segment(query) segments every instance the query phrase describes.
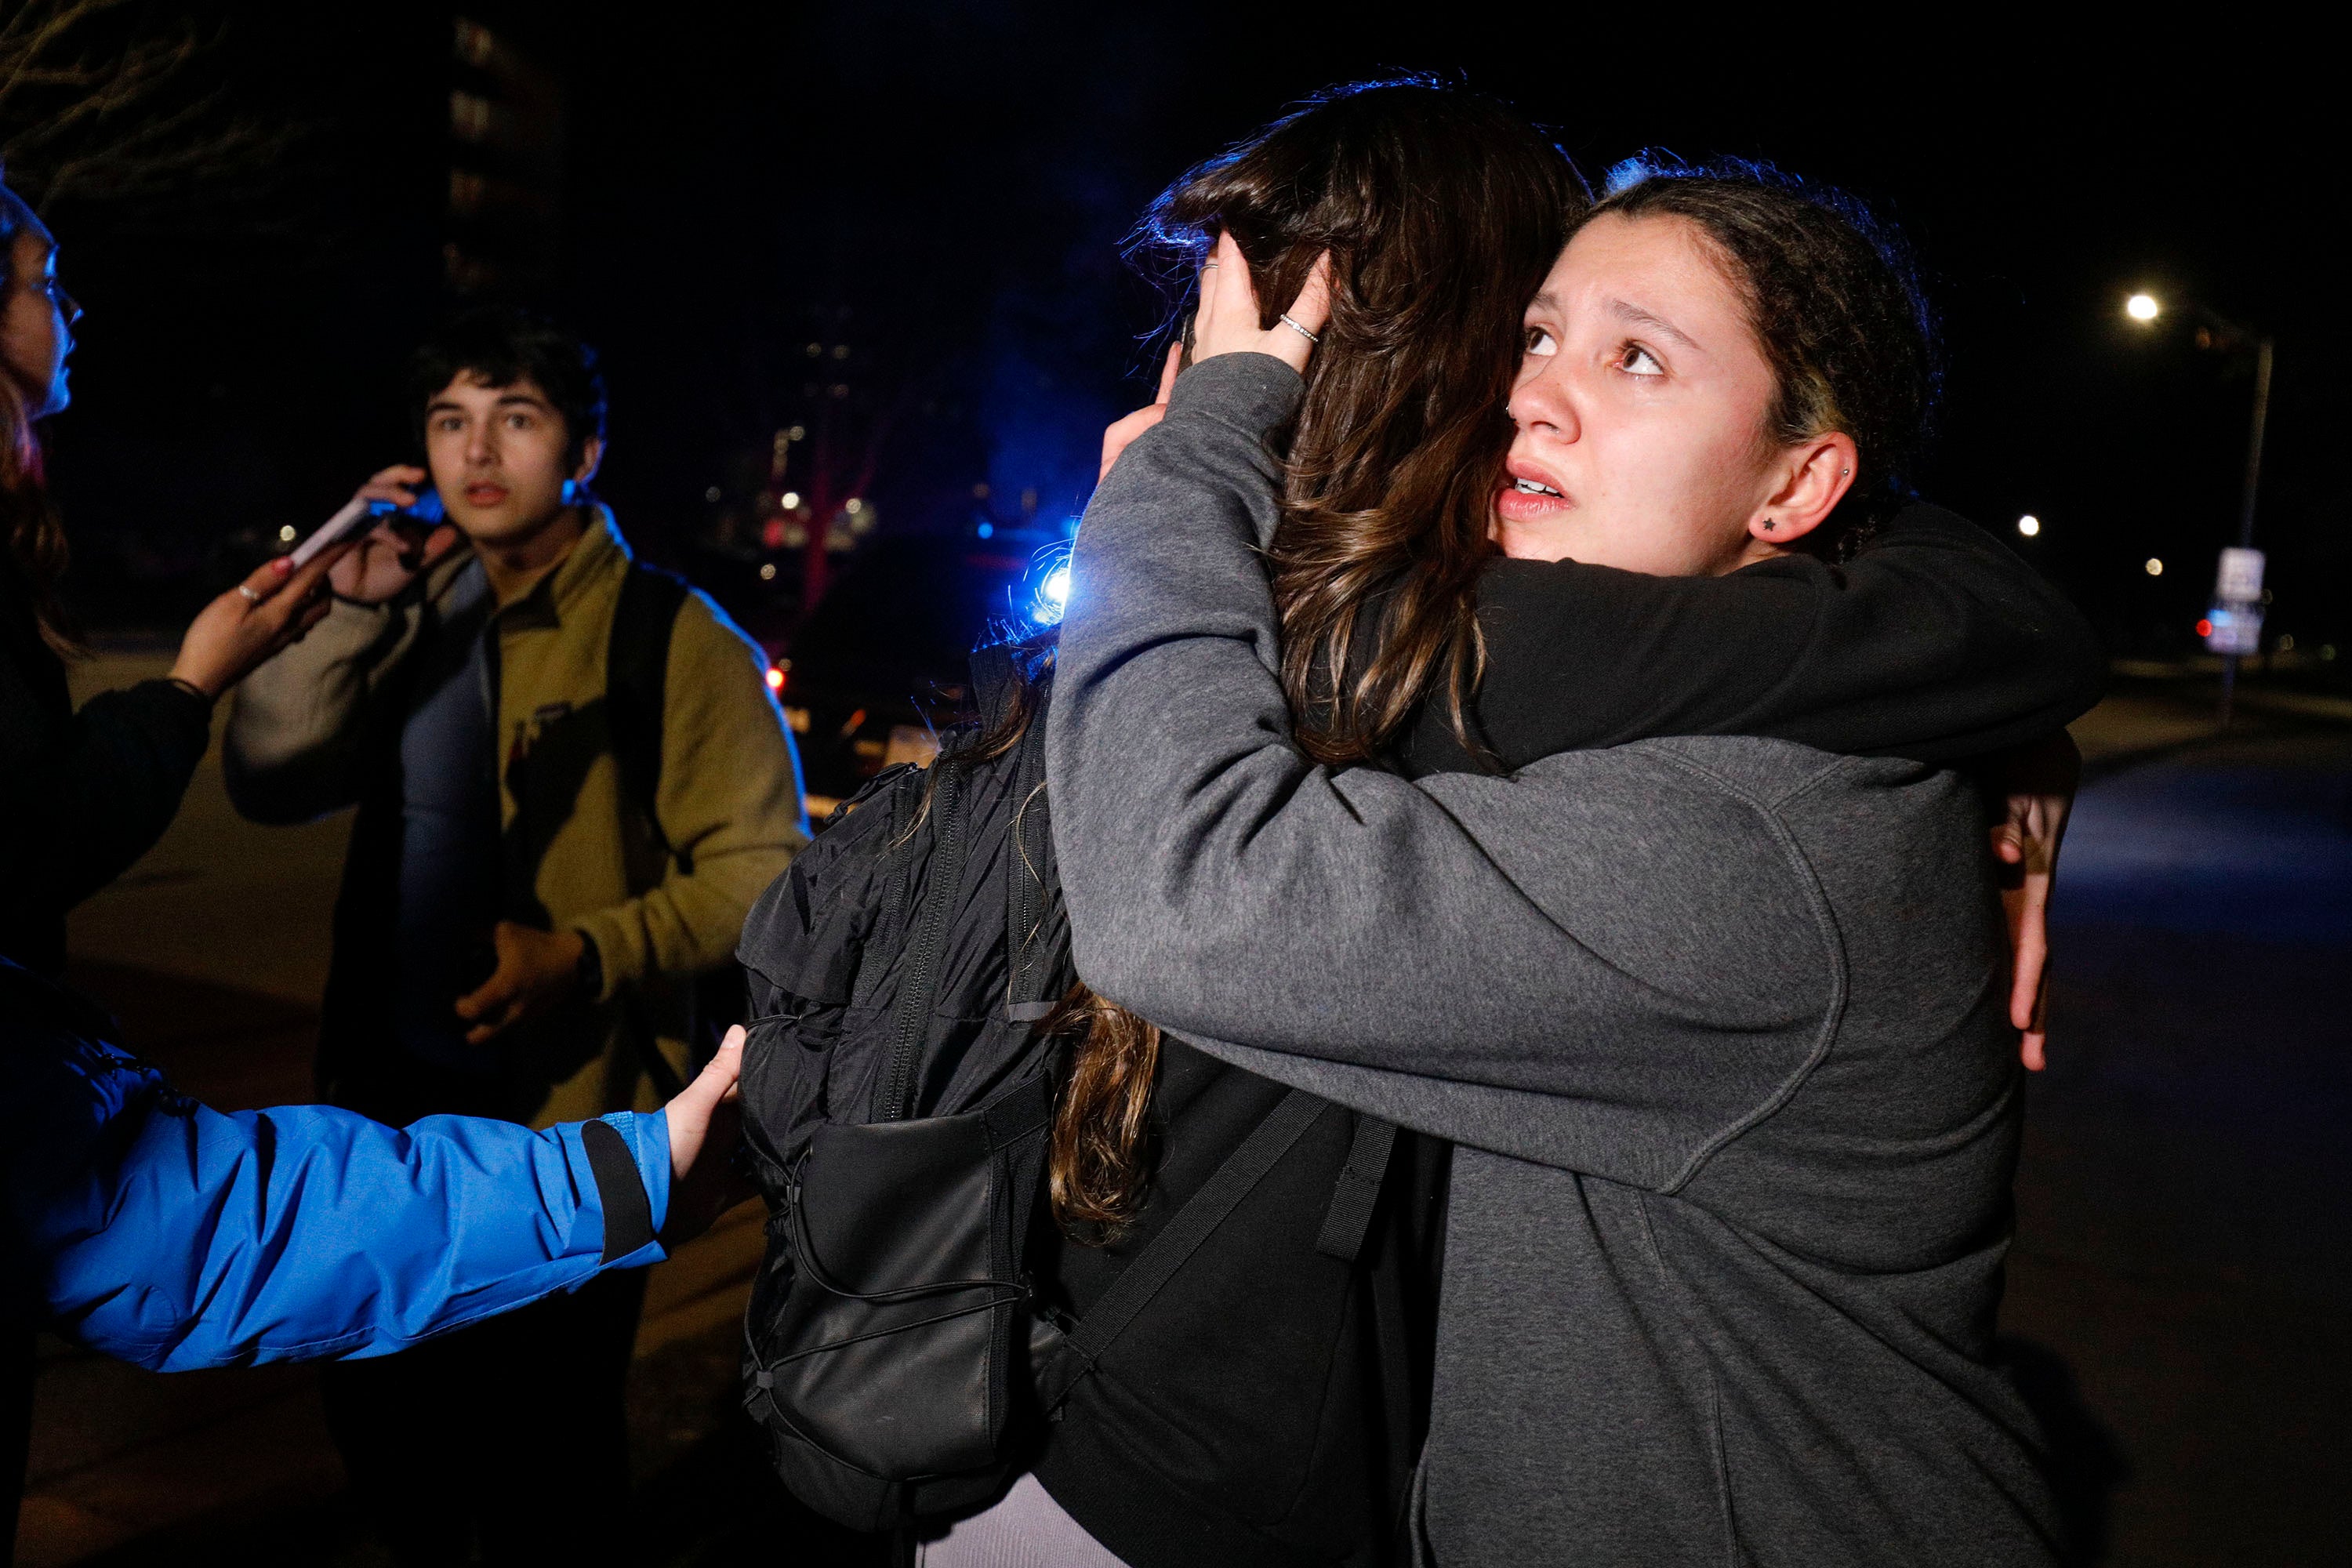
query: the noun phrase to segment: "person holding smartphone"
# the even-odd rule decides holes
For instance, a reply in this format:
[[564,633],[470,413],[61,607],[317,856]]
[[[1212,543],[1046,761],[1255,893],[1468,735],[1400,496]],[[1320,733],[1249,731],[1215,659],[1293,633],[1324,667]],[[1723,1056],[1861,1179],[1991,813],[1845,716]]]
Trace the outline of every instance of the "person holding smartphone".
[[[709,599],[639,565],[592,486],[605,449],[606,390],[592,348],[524,311],[491,309],[458,316],[425,343],[414,363],[410,401],[425,463],[385,468],[354,499],[398,508],[333,567],[334,606],[295,658],[239,690],[226,733],[225,776],[233,803],[252,820],[288,824],[356,805],[320,1031],[320,1087],[334,1103],[394,1124],[443,1112],[496,1117],[534,1128],[653,1106],[689,1073],[707,979],[730,961],[749,907],[806,841],[795,752],[757,649]],[[331,1421],[361,1497],[401,1562],[604,1560],[626,1537],[614,1520],[628,1493],[624,1388],[642,1293],[641,1276],[616,1276],[393,1362],[335,1365],[324,1384]],[[447,521],[418,515],[436,496]]]
[[257,667],[299,637],[327,613],[326,577],[341,555],[331,550],[298,571],[279,557],[213,601],[188,628],[168,677],[95,697],[76,710],[68,695],[65,660],[83,651],[58,593],[68,546],[46,486],[37,423],[66,409],[70,398],[68,362],[81,309],[58,282],[58,242],[20,196],[0,184],[0,954],[52,976],[64,966],[66,912],[129,868],[154,844],[173,817],[209,739],[214,701]]

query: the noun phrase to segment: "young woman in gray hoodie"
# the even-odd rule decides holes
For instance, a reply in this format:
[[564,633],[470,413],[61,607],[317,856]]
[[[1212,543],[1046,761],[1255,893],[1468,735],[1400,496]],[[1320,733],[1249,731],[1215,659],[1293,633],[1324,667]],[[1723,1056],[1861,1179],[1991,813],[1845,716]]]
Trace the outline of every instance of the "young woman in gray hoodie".
[[[1699,737],[1506,761],[1517,772],[1423,776],[1316,764],[1301,752],[1264,556],[1284,515],[1270,441],[1293,420],[1325,307],[1315,286],[1268,328],[1230,236],[1203,276],[1194,364],[1098,490],[1078,540],[1048,745],[1056,843],[1082,978],[1213,1057],[1456,1143],[1431,1430],[1417,1489],[1421,1543],[1442,1563],[2036,1563],[2054,1556],[2056,1526],[2028,1415],[1993,1359],[1992,1342],[2021,1101],[2000,921],[1976,787],[1957,773],[1913,759],[1835,756],[1780,739]],[[1704,577],[1774,569],[1794,540],[1839,524],[1849,494],[1876,488],[1925,416],[1924,351],[1915,295],[1854,223],[1805,193],[1739,174],[1637,185],[1595,209],[1532,305],[1499,537],[1512,553]],[[1908,409],[1870,400],[1914,374]]]

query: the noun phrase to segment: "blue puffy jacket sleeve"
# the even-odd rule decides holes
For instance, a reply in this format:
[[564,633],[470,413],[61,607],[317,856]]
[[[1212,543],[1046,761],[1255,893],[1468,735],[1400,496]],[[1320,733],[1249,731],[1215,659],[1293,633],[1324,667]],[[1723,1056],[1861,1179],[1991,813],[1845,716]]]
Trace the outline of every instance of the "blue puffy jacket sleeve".
[[478,1118],[432,1117],[396,1131],[341,1110],[307,1105],[224,1115],[176,1094],[158,1071],[107,1041],[104,1020],[12,967],[0,981],[0,1138],[7,1173],[6,1272],[31,1293],[15,1304],[69,1340],[152,1369],[173,1371],[283,1360],[381,1355],[583,1282],[603,1269],[657,1262],[670,1184],[666,1115],[625,1113],[541,1131]]

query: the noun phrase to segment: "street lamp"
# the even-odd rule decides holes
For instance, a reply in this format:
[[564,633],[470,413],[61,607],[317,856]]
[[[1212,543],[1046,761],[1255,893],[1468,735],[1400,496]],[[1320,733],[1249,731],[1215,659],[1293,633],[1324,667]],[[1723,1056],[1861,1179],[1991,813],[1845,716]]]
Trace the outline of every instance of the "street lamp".
[[[2217,584],[2217,613],[2210,618],[2217,631],[2227,631],[2219,723],[2223,730],[2229,726],[2236,675],[2242,653],[2253,651],[2260,635],[2262,558],[2252,547],[2273,362],[2273,340],[2266,333],[2257,333],[2194,304],[2188,309],[2205,322],[2195,334],[2199,347],[2227,351],[2252,343],[2255,351],[2254,389],[2236,549],[2223,552]],[[2164,312],[2160,301],[2151,294],[2137,291],[2125,301],[2126,316],[2142,326],[2154,321]]]

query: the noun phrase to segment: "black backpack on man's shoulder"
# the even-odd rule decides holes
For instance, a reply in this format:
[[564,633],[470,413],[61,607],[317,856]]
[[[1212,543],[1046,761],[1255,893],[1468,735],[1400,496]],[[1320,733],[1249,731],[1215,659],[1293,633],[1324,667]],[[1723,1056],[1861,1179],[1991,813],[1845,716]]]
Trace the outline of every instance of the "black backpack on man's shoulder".
[[[749,1142],[771,1211],[768,1245],[746,1318],[745,1404],[770,1432],[777,1471],[801,1500],[854,1529],[878,1530],[981,1508],[1035,1458],[1046,1416],[1328,1105],[1300,1091],[1287,1093],[1075,1323],[1045,1304],[1030,1270],[1060,1063],[1057,1044],[1036,1030],[1076,982],[1043,792],[1045,684],[1036,648],[992,648],[974,658],[982,722],[948,732],[937,764],[887,770],[853,798],[752,910],[738,952],[751,977],[752,1016],[741,1083]],[[1380,1174],[1354,1157],[1326,1227],[1323,1250],[1354,1259]],[[1359,1138],[1385,1164],[1385,1124]],[[991,754],[991,737],[1020,736]]]

